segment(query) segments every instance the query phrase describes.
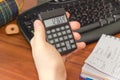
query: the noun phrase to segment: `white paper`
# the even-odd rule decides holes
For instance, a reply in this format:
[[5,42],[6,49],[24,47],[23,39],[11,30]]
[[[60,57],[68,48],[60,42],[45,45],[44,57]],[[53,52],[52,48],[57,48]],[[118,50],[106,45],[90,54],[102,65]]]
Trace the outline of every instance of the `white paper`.
[[119,38],[115,38],[115,37],[103,34],[97,44],[95,48],[91,54],[86,60],[85,62],[90,65],[102,72],[109,75],[110,76],[114,77],[115,78],[120,79],[120,40]]

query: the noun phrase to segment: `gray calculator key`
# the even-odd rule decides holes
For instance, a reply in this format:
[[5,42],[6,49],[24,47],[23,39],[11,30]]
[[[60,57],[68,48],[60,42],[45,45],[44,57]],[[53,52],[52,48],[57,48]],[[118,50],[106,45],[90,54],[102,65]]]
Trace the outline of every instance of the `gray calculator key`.
[[62,34],[65,35],[67,34],[66,31],[63,31]]
[[56,28],[56,31],[60,31],[60,28]]
[[70,34],[71,32],[71,30],[67,30],[67,33]]
[[52,35],[48,35],[48,39],[52,39]]
[[54,40],[52,40],[48,41],[52,44],[54,43]]
[[67,40],[69,38],[66,36],[64,36],[64,40]]
[[57,45],[56,43],[56,47],[59,48],[60,46],[59,42]]
[[47,34],[50,34],[52,32],[49,30],[48,29]]
[[57,38],[57,34],[53,34],[54,39],[56,36]]
[[65,43],[63,42],[62,41],[61,46],[65,46]]
[[76,45],[74,44],[73,43],[72,48],[76,48]]
[[54,39],[56,43],[59,42],[58,38],[57,38],[55,39]]
[[67,25],[64,27],[67,29],[69,29],[69,26]]
[[65,30],[64,25],[63,27],[62,25],[61,30]]
[[52,29],[51,32],[54,33],[55,31],[55,29]]
[[60,32],[58,32],[58,36],[62,36],[62,33]]
[[57,50],[60,52],[62,52],[62,49],[60,48]]
[[65,47],[63,47],[62,50],[65,51],[68,49]]
[[73,38],[72,34],[71,34],[67,36],[70,38]]
[[67,49],[71,49],[71,46],[69,41],[64,42],[66,43],[66,45]]
[[74,40],[72,39],[71,38],[70,43],[74,43]]
[[59,40],[62,41],[63,41],[63,37],[60,37]]

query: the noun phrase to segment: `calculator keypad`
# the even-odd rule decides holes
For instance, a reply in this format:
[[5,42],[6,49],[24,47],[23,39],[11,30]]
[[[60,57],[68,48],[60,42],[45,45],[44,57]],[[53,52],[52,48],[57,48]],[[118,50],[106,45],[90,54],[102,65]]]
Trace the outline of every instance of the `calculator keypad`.
[[76,43],[72,34],[72,32],[70,28],[69,29],[69,25],[64,25],[66,26],[63,26],[59,27],[61,26],[52,29],[48,29],[46,32],[47,36],[47,40],[50,44],[54,45],[59,52],[65,54],[63,53],[67,53],[74,50],[75,48],[76,50]]

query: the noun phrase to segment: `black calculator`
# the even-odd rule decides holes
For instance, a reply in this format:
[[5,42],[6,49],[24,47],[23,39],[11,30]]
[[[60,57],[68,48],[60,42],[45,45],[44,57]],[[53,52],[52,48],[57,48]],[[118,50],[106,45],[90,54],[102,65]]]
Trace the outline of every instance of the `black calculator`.
[[[59,9],[55,9],[43,12],[38,13],[38,19],[40,19],[43,23],[45,27],[46,31],[46,38],[47,42],[49,42],[51,44],[62,54],[68,53],[76,49],[77,48],[76,43],[74,37],[72,33],[71,26],[70,28],[69,22],[66,16],[66,14],[64,8],[57,8]],[[33,36],[34,29],[33,31],[33,27],[31,28],[21,29],[26,39],[30,39],[30,37],[33,38],[30,36],[28,36],[32,34]],[[25,32],[28,31],[28,33]],[[29,27],[28,25],[27,27]]]

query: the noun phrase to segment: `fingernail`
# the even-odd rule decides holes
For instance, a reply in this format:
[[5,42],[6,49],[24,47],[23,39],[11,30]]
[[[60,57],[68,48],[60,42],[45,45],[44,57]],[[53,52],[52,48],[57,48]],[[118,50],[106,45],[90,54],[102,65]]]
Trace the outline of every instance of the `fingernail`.
[[34,24],[34,28],[35,27],[39,28],[40,26],[40,24],[38,20],[36,20]]

